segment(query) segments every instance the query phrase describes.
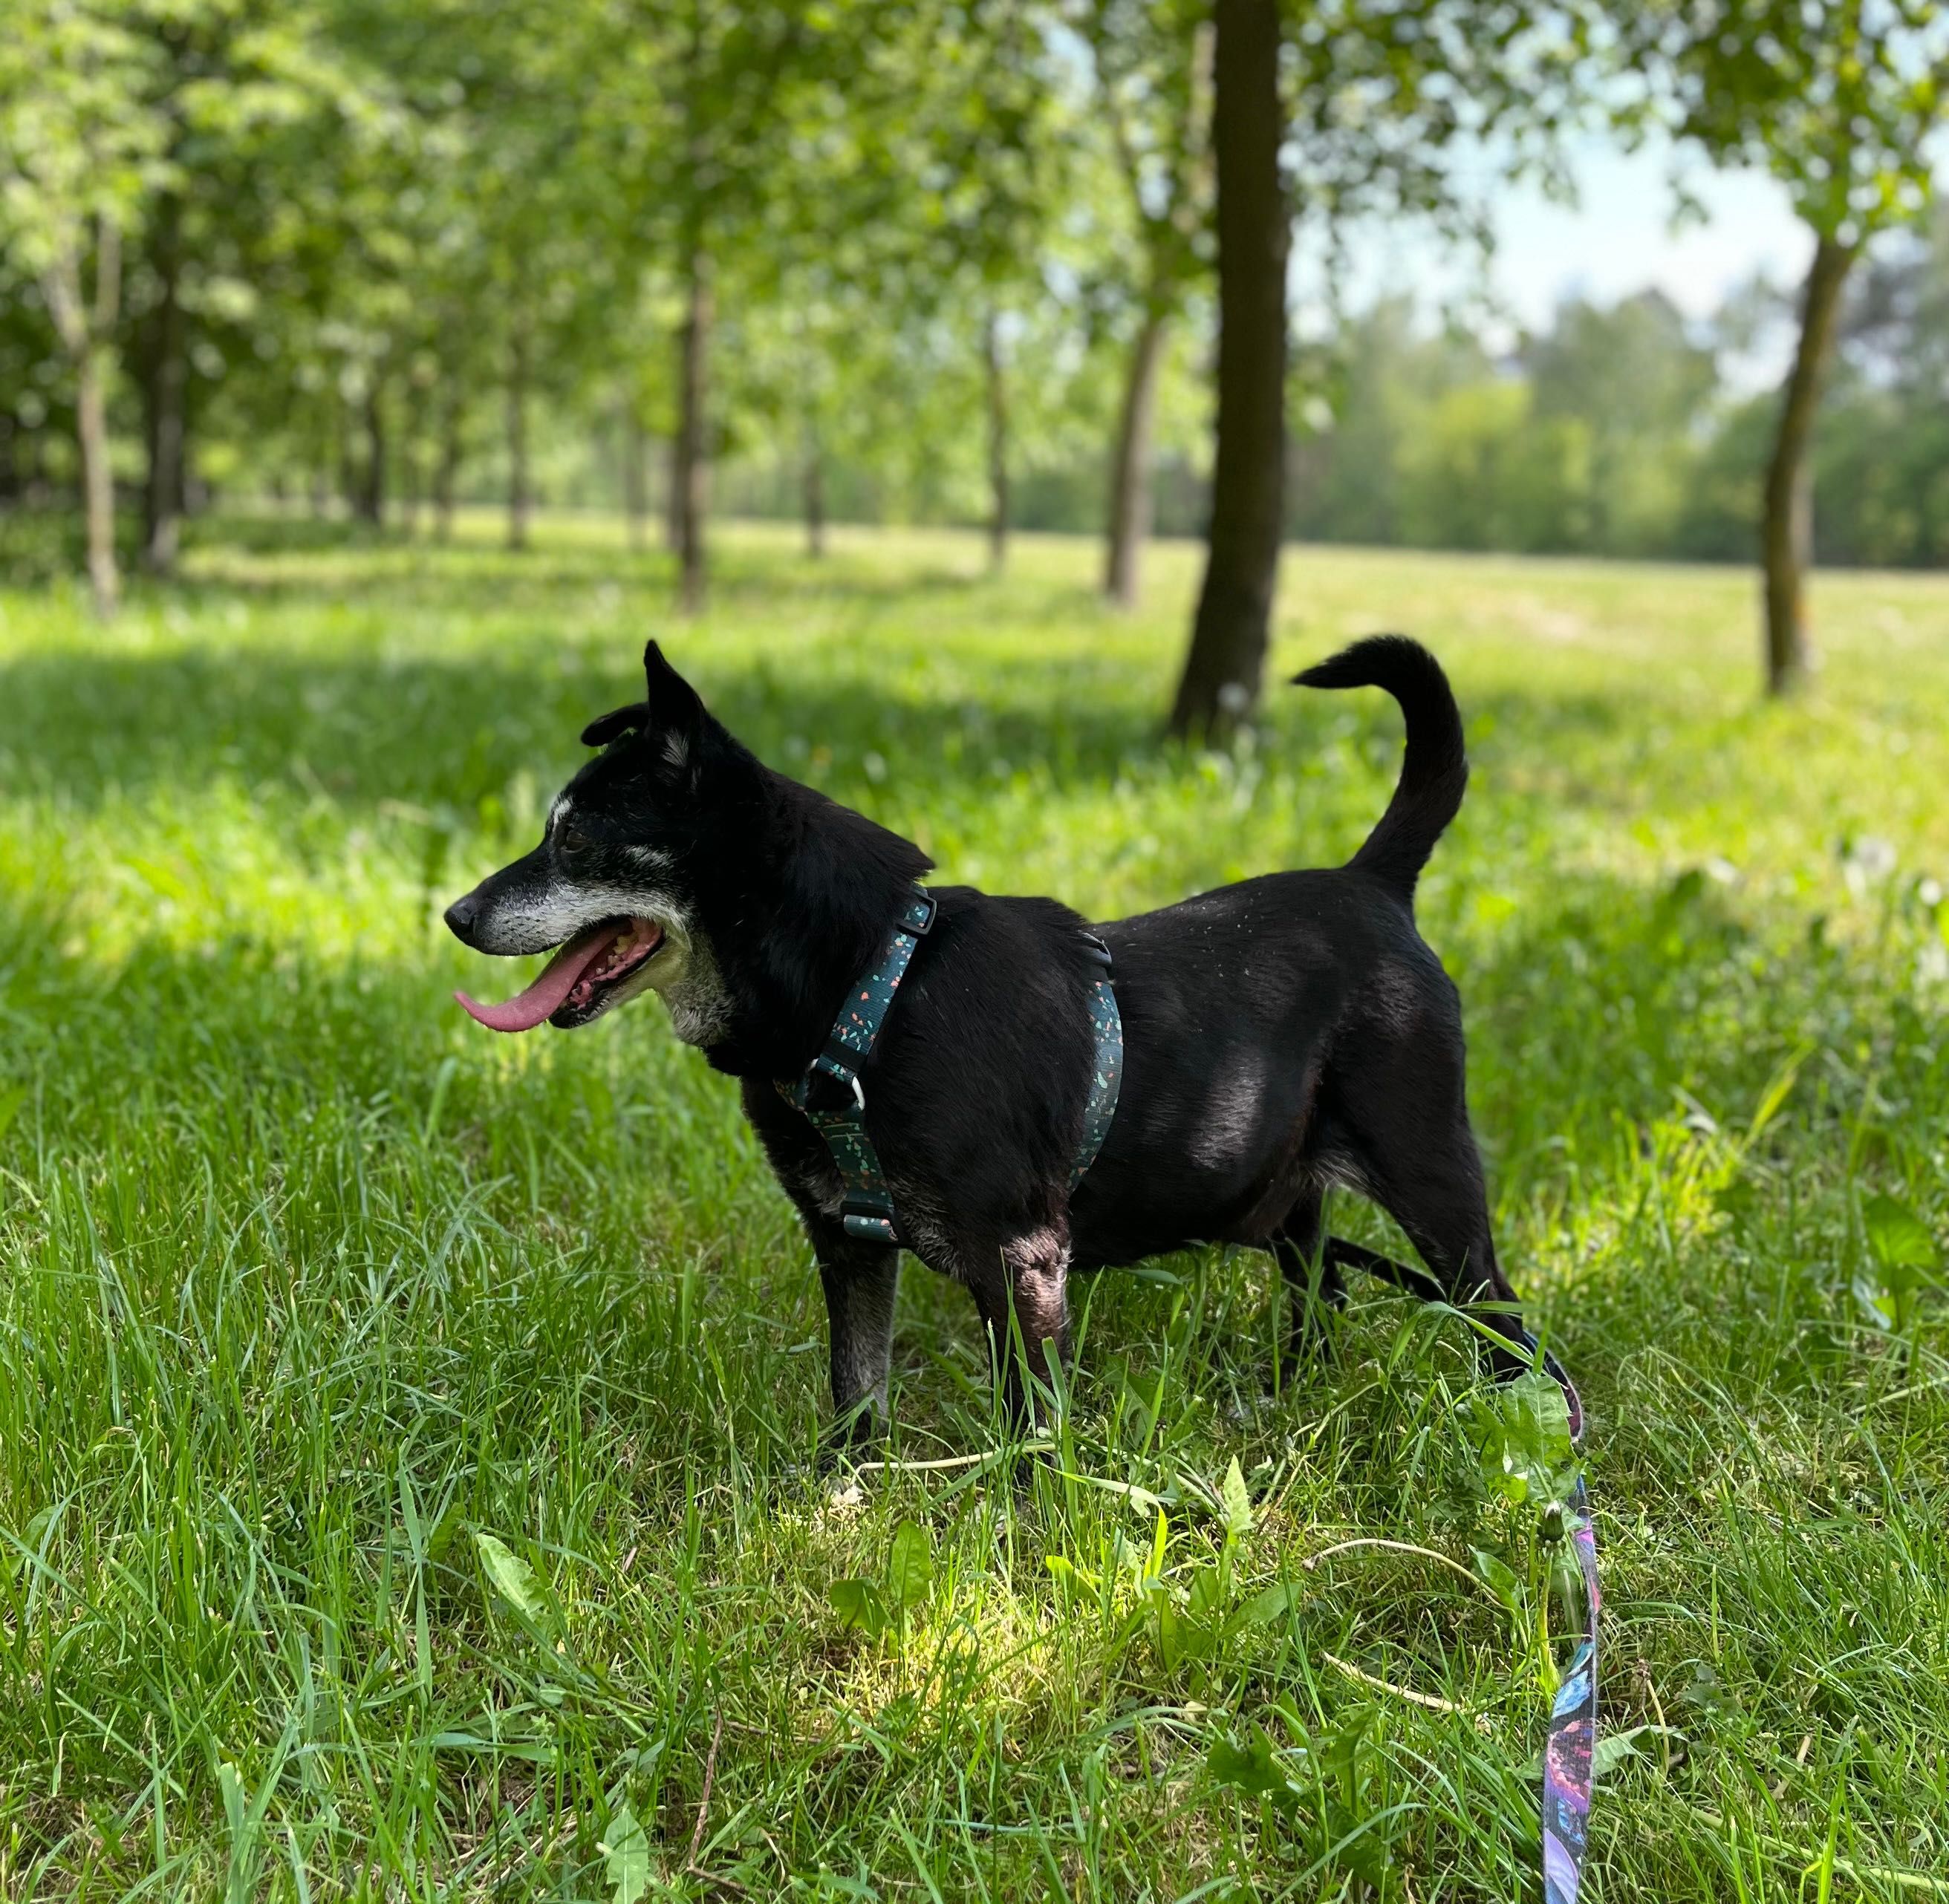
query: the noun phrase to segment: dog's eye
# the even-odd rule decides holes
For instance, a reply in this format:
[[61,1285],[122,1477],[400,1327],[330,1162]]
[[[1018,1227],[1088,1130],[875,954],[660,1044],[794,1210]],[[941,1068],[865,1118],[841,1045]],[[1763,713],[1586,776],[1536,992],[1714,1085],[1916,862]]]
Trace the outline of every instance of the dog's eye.
[[594,843],[591,835],[580,828],[571,825],[564,828],[560,836],[560,844],[564,850],[572,853],[583,851]]

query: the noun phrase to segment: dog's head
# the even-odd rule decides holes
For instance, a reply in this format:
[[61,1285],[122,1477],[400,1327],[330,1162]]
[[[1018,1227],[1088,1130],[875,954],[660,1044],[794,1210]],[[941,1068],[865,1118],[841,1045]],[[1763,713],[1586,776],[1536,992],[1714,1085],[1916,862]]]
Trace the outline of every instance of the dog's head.
[[754,766],[651,641],[645,651],[646,698],[601,716],[583,731],[583,743],[601,749],[552,802],[542,842],[532,852],[489,877],[446,911],[446,924],[465,944],[483,952],[513,957],[561,948],[540,977],[518,997],[498,1006],[483,1006],[462,993],[459,1002],[480,1022],[499,1031],[529,1030],[545,1020],[562,1030],[580,1027],[647,988],[663,992],[681,1036],[707,1043],[722,1008],[709,943],[698,929],[699,882],[716,831],[738,804],[732,784]]

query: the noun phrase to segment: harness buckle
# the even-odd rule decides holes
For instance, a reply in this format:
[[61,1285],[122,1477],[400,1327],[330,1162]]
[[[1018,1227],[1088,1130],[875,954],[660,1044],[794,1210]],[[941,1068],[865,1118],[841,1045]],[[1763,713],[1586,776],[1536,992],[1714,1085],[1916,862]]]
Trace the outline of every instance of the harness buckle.
[[924,888],[917,888],[912,905],[925,909],[918,924],[905,916],[898,930],[917,937],[927,935],[932,929],[937,915],[938,905],[935,895]]

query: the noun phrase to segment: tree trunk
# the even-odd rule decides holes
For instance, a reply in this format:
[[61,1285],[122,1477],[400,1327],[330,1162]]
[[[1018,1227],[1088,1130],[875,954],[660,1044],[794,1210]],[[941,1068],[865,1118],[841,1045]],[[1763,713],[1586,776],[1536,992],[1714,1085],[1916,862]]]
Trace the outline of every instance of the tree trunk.
[[511,550],[523,550],[528,546],[530,506],[527,409],[529,348],[525,326],[518,321],[511,334],[506,390],[505,423],[509,467],[508,507],[507,545]]
[[1836,331],[1843,285],[1859,247],[1820,236],[1803,294],[1801,326],[1795,356],[1783,390],[1777,432],[1766,477],[1762,535],[1764,589],[1764,651],[1767,692],[1778,697],[1800,685],[1814,660],[1804,604],[1804,577],[1812,558],[1812,484],[1808,450],[1824,372]]
[[982,343],[986,387],[987,422],[987,464],[991,504],[988,527],[990,571],[999,576],[1006,563],[1010,517],[1008,455],[1008,395],[999,342],[998,314],[991,304],[984,321]]
[[440,455],[434,480],[434,536],[443,544],[452,539],[457,478],[462,460],[462,424],[463,409],[459,377],[449,366],[445,372]]
[[807,557],[815,559],[822,558],[826,550],[826,507],[825,487],[825,467],[822,447],[816,433],[809,436],[803,469],[803,495]]
[[144,496],[144,559],[150,570],[164,575],[173,570],[179,551],[181,519],[185,502],[186,453],[187,340],[179,297],[181,203],[169,194],[160,207],[154,263],[160,288],[151,319],[144,394],[148,465]]
[[681,606],[686,613],[695,613],[702,607],[705,585],[705,522],[708,499],[707,371],[709,346],[713,315],[710,260],[699,240],[694,236],[688,252],[688,303],[680,341],[679,424],[673,473],[673,497]]
[[358,517],[376,530],[383,526],[386,482],[387,445],[382,384],[375,368],[367,388],[363,413],[365,452],[357,503]]
[[1139,600],[1142,550],[1151,533],[1152,515],[1150,452],[1156,387],[1168,319],[1165,311],[1156,301],[1147,301],[1143,321],[1133,346],[1113,457],[1104,588],[1108,598],[1123,608],[1133,608]]
[[120,582],[115,552],[114,493],[109,454],[103,340],[112,336],[120,309],[120,232],[113,222],[102,219],[97,224],[95,296],[91,304],[83,303],[80,256],[72,247],[57,256],[42,276],[42,289],[48,310],[75,374],[77,439],[85,526],[88,573],[93,607],[103,619],[113,615],[119,601]]
[[634,402],[625,399],[621,418],[622,486],[627,546],[633,554],[642,554],[645,545],[646,506],[645,436]]
[[1278,162],[1283,124],[1278,89],[1279,29],[1277,0],[1216,0],[1213,125],[1216,171],[1220,316],[1216,438],[1208,560],[1189,652],[1169,724],[1173,734],[1222,738],[1249,713],[1259,694],[1276,579],[1281,530],[1285,440],[1283,401],[1286,349],[1285,275],[1289,225]]
[[87,560],[92,599],[96,613],[104,619],[113,615],[118,603],[120,582],[114,549],[114,501],[110,464],[104,390],[99,350],[92,346],[85,350],[76,367],[77,434],[83,476],[86,526]]

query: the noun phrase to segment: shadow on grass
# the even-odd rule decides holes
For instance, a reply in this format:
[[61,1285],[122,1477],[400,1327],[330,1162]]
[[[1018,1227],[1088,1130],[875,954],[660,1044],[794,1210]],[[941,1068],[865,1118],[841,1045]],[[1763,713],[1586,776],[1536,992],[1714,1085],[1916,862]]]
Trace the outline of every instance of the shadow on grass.
[[[85,809],[112,791],[132,795],[173,784],[194,790],[219,773],[368,809],[388,800],[471,811],[524,775],[552,784],[580,763],[579,730],[593,716],[639,693],[633,640],[617,642],[614,666],[577,646],[530,638],[443,659],[421,653],[335,659],[235,645],[140,653],[32,651],[0,663],[0,697],[13,738],[14,786],[45,790]],[[864,646],[836,660],[828,652],[807,663],[788,652],[725,675],[705,659],[697,671],[713,709],[762,759],[802,776],[809,758],[823,756],[823,785],[843,798],[870,798],[866,756],[879,756],[885,779],[911,790],[960,783],[974,797],[996,765],[1040,765],[1062,782],[1106,784],[1129,768],[1190,757],[1161,736],[1149,684],[1109,680],[1098,657],[1069,652],[1001,669],[966,687],[888,685]],[[1630,710],[1609,696],[1472,695],[1469,714],[1485,729],[1487,759],[1574,755],[1587,765],[1577,803],[1602,803],[1608,783],[1587,764],[1628,728]],[[1398,744],[1398,714],[1381,695],[1331,698],[1276,685],[1268,691],[1261,754],[1298,762],[1335,737],[1356,736],[1385,759]]]

